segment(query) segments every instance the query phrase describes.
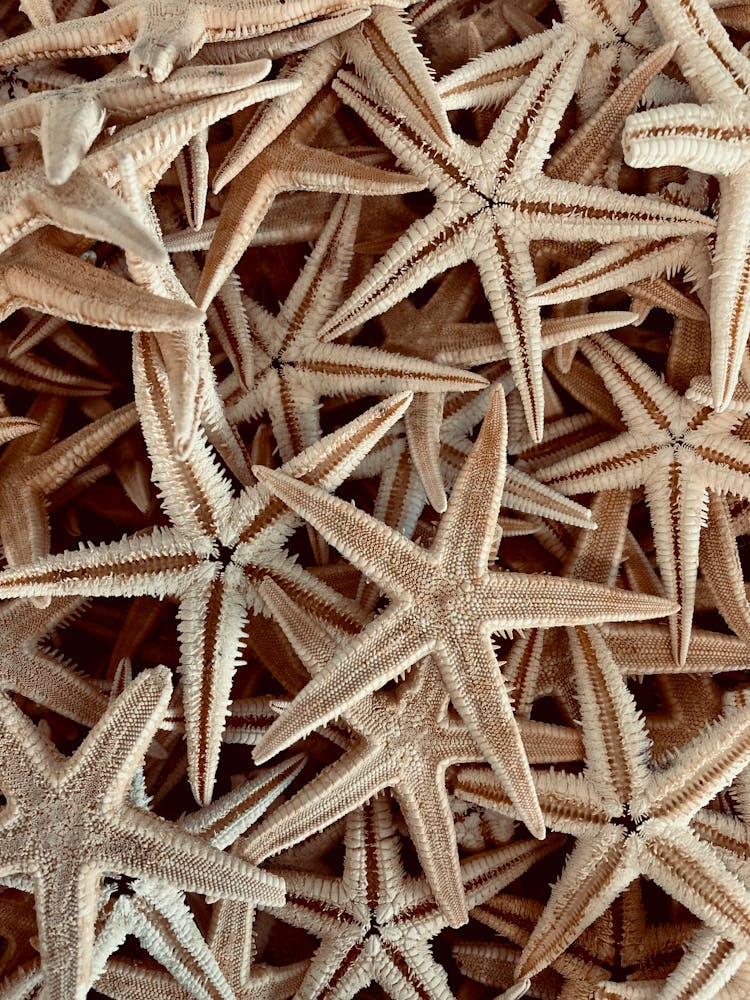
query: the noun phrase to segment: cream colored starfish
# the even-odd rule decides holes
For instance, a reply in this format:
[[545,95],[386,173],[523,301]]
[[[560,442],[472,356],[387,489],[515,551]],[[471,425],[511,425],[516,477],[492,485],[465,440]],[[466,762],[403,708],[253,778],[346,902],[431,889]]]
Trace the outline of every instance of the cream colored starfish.
[[258,37],[303,25],[307,26],[307,45],[328,36],[327,19],[349,11],[354,7],[365,17],[368,10],[367,5],[336,0],[287,0],[282,4],[275,0],[125,0],[121,0],[108,11],[83,18],[76,18],[31,31],[0,43],[0,65],[21,65],[38,59],[59,60],[80,55],[98,55],[129,50],[129,59],[133,72],[143,76],[149,74],[158,84],[167,78],[177,63],[188,62],[206,42]]
[[133,876],[158,878],[192,891],[278,905],[283,899],[283,882],[207,845],[203,840],[128,804],[127,799],[131,781],[166,709],[170,691],[169,673],[162,668],[144,673],[121,695],[71,758],[63,758],[7,698],[0,699],[0,739],[3,748],[2,785],[8,801],[0,834],[0,868],[4,874],[24,874],[32,877],[36,904],[45,1000],[82,1000],[88,992],[99,880],[104,872],[116,871]]
[[671,622],[675,660],[684,664],[689,648],[698,561],[701,520],[707,500],[707,490],[749,496],[747,472],[750,467],[750,447],[732,432],[750,408],[750,399],[725,413],[717,413],[706,400],[704,383],[698,379],[684,396],[674,390],[632,352],[605,334],[596,334],[581,345],[581,350],[602,378],[621,411],[628,429],[618,437],[545,468],[540,474],[541,480],[569,494],[601,489],[645,487],[653,528],[659,567],[666,594],[681,604],[680,614]]
[[529,243],[550,236],[563,241],[602,241],[710,232],[713,223],[696,213],[660,201],[549,178],[542,169],[563,111],[572,95],[588,46],[569,31],[558,29],[555,42],[500,113],[487,139],[477,148],[455,136],[452,147],[438,141],[379,102],[358,79],[340,72],[333,88],[414,174],[423,177],[438,202],[427,218],[417,220],[375,266],[330,320],[325,331],[333,337],[381,312],[450,267],[471,259],[476,265],[523,403],[531,435],[540,440],[543,427],[543,392],[539,311],[527,301],[537,285]]
[[666,601],[569,580],[509,573],[487,567],[495,541],[505,468],[506,431],[503,390],[496,390],[474,447],[454,485],[451,498],[429,552],[347,503],[270,470],[256,469],[259,477],[392,598],[391,606],[349,644],[298,695],[256,747],[254,757],[260,762],[342,712],[429,653],[434,654],[444,685],[469,732],[506,787],[530,830],[538,837],[544,833],[525,752],[491,642],[492,632],[508,633],[531,625],[558,624],[660,616],[668,609]]
[[[650,747],[643,720],[595,628],[577,628],[570,636],[588,763],[583,776],[551,771],[535,775],[542,812],[550,828],[574,835],[578,841],[522,954],[515,972],[518,979],[533,976],[558,956],[640,875],[649,877],[711,927],[743,946],[750,938],[750,892],[723,862],[721,855],[706,844],[691,825],[700,809],[750,762],[750,713],[745,709],[729,709],[722,718],[673,754],[667,766],[658,770],[649,765]],[[459,780],[460,795],[485,806],[507,811],[509,799],[487,771],[465,768]]]
[[738,226],[736,221],[750,192],[750,159],[747,152],[748,118],[750,111],[750,62],[734,46],[707,0],[653,0],[649,5],[665,36],[679,43],[675,58],[703,104],[678,104],[641,113],[628,118],[623,134],[623,147],[628,164],[640,167],[657,167],[667,164],[682,164],[719,178],[721,194],[713,269],[710,288],[712,352],[711,367],[713,401],[720,412],[729,406],[736,387],[750,329],[750,297],[746,288],[750,240],[744,226]]

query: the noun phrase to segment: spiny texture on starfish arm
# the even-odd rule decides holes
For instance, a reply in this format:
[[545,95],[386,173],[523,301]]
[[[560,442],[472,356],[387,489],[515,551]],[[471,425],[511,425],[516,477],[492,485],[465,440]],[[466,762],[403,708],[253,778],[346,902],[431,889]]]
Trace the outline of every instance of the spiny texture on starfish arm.
[[750,397],[747,183],[750,4],[729,0],[0,0],[0,1000],[351,1000],[359,994],[401,1000],[746,1000],[750,978]]

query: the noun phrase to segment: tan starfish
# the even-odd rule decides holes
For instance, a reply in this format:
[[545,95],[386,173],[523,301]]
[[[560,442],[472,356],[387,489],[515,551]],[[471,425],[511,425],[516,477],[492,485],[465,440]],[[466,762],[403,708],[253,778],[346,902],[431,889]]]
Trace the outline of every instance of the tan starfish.
[[108,11],[39,28],[0,43],[0,65],[20,65],[39,59],[64,59],[81,54],[89,55],[128,51],[131,70],[140,75],[149,74],[157,83],[166,80],[176,64],[189,61],[206,42],[257,37],[304,25],[307,29],[307,45],[328,35],[326,19],[351,10],[354,5],[365,17],[368,7],[337,0],[286,0],[282,8],[273,0],[252,0],[251,4],[238,0],[131,0],[123,0]]
[[255,760],[263,761],[307,732],[336,716],[431,652],[436,659],[444,685],[468,730],[508,790],[530,830],[538,837],[545,833],[533,790],[529,766],[491,642],[492,632],[508,633],[532,625],[556,624],[661,616],[669,605],[658,599],[541,575],[527,576],[487,568],[495,541],[505,468],[506,430],[503,390],[495,390],[477,441],[453,487],[450,501],[429,552],[339,499],[269,470],[256,469],[258,476],[393,599],[389,609],[369,624],[363,633],[342,649],[293,701],[256,747]]
[[45,995],[48,1000],[84,1000],[89,986],[98,883],[105,870],[165,880],[192,891],[278,904],[283,900],[283,885],[278,879],[208,846],[204,841],[130,805],[126,800],[133,776],[166,708],[170,689],[168,672],[164,668],[144,673],[122,694],[70,759],[62,757],[6,697],[0,701],[0,736],[3,746],[2,785],[9,802],[0,836],[0,865],[4,874],[23,873],[33,878]]
[[[644,725],[599,633],[593,628],[579,628],[570,634],[588,764],[582,776],[552,771],[535,775],[542,812],[550,828],[572,834],[578,840],[515,969],[518,980],[532,976],[557,958],[638,875],[646,875],[713,928],[739,944],[748,941],[750,929],[750,892],[690,826],[700,809],[736,776],[750,759],[750,713],[745,709],[729,709],[723,717],[671,756],[668,766],[658,770],[649,765],[650,745]],[[486,771],[466,768],[459,779],[460,794],[483,805],[507,811],[508,798]]]
[[329,321],[326,332],[336,336],[382,311],[448,268],[470,260],[476,264],[523,403],[531,435],[538,441],[543,429],[543,394],[539,311],[527,301],[537,283],[530,251],[530,242],[551,236],[568,242],[684,235],[709,231],[713,224],[703,216],[662,202],[547,177],[542,168],[564,108],[570,99],[588,47],[572,33],[560,28],[552,45],[497,118],[491,133],[478,148],[455,136],[452,146],[438,142],[379,102],[358,79],[340,72],[333,88],[415,175],[422,176],[438,202],[427,218],[417,220],[376,265]]

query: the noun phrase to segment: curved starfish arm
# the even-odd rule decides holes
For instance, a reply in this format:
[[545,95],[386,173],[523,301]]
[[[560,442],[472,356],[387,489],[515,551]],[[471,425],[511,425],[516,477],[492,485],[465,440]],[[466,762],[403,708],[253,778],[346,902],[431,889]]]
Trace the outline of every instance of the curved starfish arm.
[[735,103],[750,90],[750,70],[746,58],[736,49],[709,3],[703,0],[653,0],[649,8],[665,37],[678,41],[677,61],[701,100],[726,101]]
[[538,627],[542,628],[566,625],[590,624],[664,617],[675,613],[679,606],[672,601],[651,595],[610,588],[580,580],[536,574],[530,575],[501,571],[494,571],[489,574],[483,595],[482,616],[494,632]]
[[581,837],[567,860],[562,874],[552,890],[549,900],[524,949],[516,967],[516,978],[531,978],[556,958],[588,927],[602,914],[639,873],[634,851],[624,831],[615,825],[603,829],[597,836]]
[[739,946],[706,927],[698,930],[687,944],[684,954],[673,971],[668,975],[658,995],[661,1000],[687,1000],[692,997],[698,998],[721,994],[722,988],[729,985],[736,972],[747,962],[747,953]]
[[258,743],[253,754],[256,763],[262,763],[320,725],[343,713],[358,701],[396,677],[434,649],[435,639],[424,636],[407,626],[410,613],[396,604],[376,620],[333,659],[325,670],[315,676],[293,700]]
[[745,949],[750,949],[750,893],[742,881],[722,864],[717,853],[686,826],[674,826],[655,821],[644,825],[639,836],[639,857],[645,874],[715,931]]
[[177,616],[181,650],[181,666],[189,780],[197,802],[205,806],[211,802],[225,723],[229,710],[231,687],[236,669],[242,662],[242,650],[247,614],[244,599],[244,576],[241,567],[231,565],[202,587],[194,586],[181,597]]
[[124,51],[128,46],[128,41],[135,38],[138,26],[137,9],[135,3],[126,3],[92,17],[78,18],[39,28],[0,42],[0,65],[23,65],[40,59],[56,61],[78,56],[84,44],[89,55],[100,55]]
[[355,563],[359,569],[389,593],[407,594],[414,581],[434,571],[435,561],[418,546],[393,529],[373,518],[337,497],[332,496],[322,490],[265,467],[255,466],[253,471],[257,478],[284,502],[320,532],[327,541],[338,549],[344,557]]
[[[0,254],[0,285],[11,297],[16,307],[26,306],[70,321],[108,329],[139,330],[150,332],[170,331],[179,327],[196,327],[203,319],[202,313],[192,304],[154,294],[109,271],[94,267],[80,258],[56,248],[49,242],[31,237]],[[19,337],[14,344],[14,352],[21,353],[25,348],[23,339]]]
[[717,105],[670,104],[668,108],[655,108],[632,115],[626,120],[622,136],[623,149],[627,164],[637,168],[654,168],[670,165],[681,165],[705,173],[726,177],[734,174],[750,162],[750,119],[738,109],[732,113]]
[[242,855],[258,863],[307,838],[335,822],[395,783],[398,773],[396,762],[383,753],[382,748],[365,744],[345,754],[337,761],[325,768],[292,797],[280,806],[243,841]]
[[707,530],[702,534],[700,554],[700,566],[703,577],[708,584],[720,613],[735,634],[746,642],[750,642],[750,606],[745,589],[743,569],[739,557],[736,537],[725,498],[709,493]]
[[545,828],[524,747],[489,636],[484,637],[461,633],[453,643],[440,643],[435,653],[444,683],[456,708],[472,736],[508,792],[518,816],[536,838],[543,839]]

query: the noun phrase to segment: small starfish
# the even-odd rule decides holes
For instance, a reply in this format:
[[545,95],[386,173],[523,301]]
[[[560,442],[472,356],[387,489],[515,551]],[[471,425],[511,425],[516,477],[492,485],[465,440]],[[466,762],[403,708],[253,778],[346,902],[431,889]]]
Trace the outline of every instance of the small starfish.
[[2,785],[8,800],[0,840],[0,867],[5,875],[20,873],[33,877],[46,1000],[83,1000],[88,992],[99,880],[105,871],[172,882],[187,890],[278,905],[283,899],[283,885],[278,879],[207,845],[204,841],[127,803],[131,780],[168,704],[170,689],[168,670],[160,668],[145,672],[125,690],[69,760],[61,756],[7,698],[0,699],[0,740],[3,746]]
[[241,363],[240,372],[253,372],[252,381],[223,395],[232,421],[249,421],[264,411],[268,412],[282,461],[287,461],[320,437],[318,406],[320,395],[378,395],[405,390],[437,391],[478,389],[487,385],[484,377],[428,362],[421,362],[374,348],[330,343],[319,333],[335,307],[348,270],[359,217],[359,199],[340,198],[305,265],[275,317],[257,303],[246,298],[241,306],[250,318],[251,332],[244,345],[238,335],[237,353],[244,349],[250,356]]
[[326,333],[333,337],[381,312],[450,267],[471,259],[475,264],[510,362],[532,436],[539,441],[543,426],[543,392],[539,311],[527,301],[537,285],[529,243],[550,236],[562,241],[639,239],[694,234],[712,230],[712,222],[698,213],[652,199],[554,179],[542,173],[543,163],[581,70],[587,46],[568,31],[559,28],[556,41],[503,109],[481,147],[475,147],[455,136],[452,147],[439,142],[379,103],[360,81],[348,74],[340,72],[333,88],[413,173],[424,178],[438,202],[427,218],[417,220],[376,265],[327,324]]
[[736,49],[706,0],[650,0],[649,6],[665,36],[679,42],[676,59],[703,104],[680,104],[639,113],[627,119],[623,135],[623,147],[627,162],[634,166],[658,167],[667,164],[681,164],[719,177],[721,196],[710,291],[710,309],[712,344],[711,374],[714,403],[719,412],[729,407],[737,383],[750,329],[750,297],[746,286],[750,241],[744,227],[736,226],[736,219],[750,192],[750,160],[745,149],[750,109],[750,62]]
[[255,469],[257,475],[392,598],[391,606],[331,660],[327,668],[311,680],[259,743],[253,755],[260,762],[337,715],[431,652],[436,659],[445,686],[469,731],[511,795],[530,830],[538,837],[544,833],[524,748],[492,646],[491,634],[533,626],[661,616],[669,605],[659,599],[541,575],[527,576],[487,568],[495,538],[505,470],[506,432],[503,390],[495,390],[479,436],[453,487],[450,501],[429,552],[343,501],[270,470]]
[[[649,765],[651,743],[632,699],[596,628],[579,628],[569,633],[581,710],[587,766],[582,776],[552,771],[535,774],[541,809],[550,828],[576,836],[577,843],[515,968],[517,980],[533,976],[557,957],[640,875],[646,875],[705,922],[740,945],[750,941],[750,892],[690,826],[703,806],[750,762],[750,713],[745,709],[728,709],[722,718],[672,755],[668,765],[659,770]],[[509,799],[486,769],[464,768],[458,780],[459,793],[468,800],[507,812]]]
[[[129,50],[129,61],[133,72],[141,76],[150,75],[157,84],[166,79],[177,63],[187,63],[205,43],[258,37],[303,25],[307,28],[306,44],[310,45],[328,34],[326,19],[357,9],[366,17],[368,6],[345,0],[285,0],[283,6],[275,0],[137,0],[121,0],[109,11],[39,28],[0,43],[0,65],[22,65],[35,60],[61,60],[83,55],[100,55]],[[299,45],[299,34],[294,44]]]
[[730,412],[718,413],[706,401],[704,380],[697,379],[684,396],[674,390],[632,352],[603,333],[589,337],[580,347],[605,383],[622,412],[628,430],[609,441],[549,466],[540,473],[540,479],[570,495],[598,489],[645,487],[652,523],[659,567],[667,596],[681,602],[681,612],[671,623],[675,660],[683,664],[688,653],[698,562],[701,521],[709,489],[721,494],[730,492],[749,497],[747,470],[750,466],[750,447],[732,432],[750,408],[750,401],[738,402]]
[[[223,207],[216,233],[208,252],[196,300],[200,308],[205,308],[234,269],[277,195],[287,191],[333,192],[366,195],[399,194],[422,189],[425,184],[411,176],[369,165],[364,157],[344,155],[334,150],[310,145],[313,139],[329,121],[339,101],[330,90],[323,90],[301,111],[296,120],[275,138],[235,177]],[[215,190],[225,177],[220,172],[215,181]]]
[[[425,880],[406,877],[401,861],[390,801],[382,795],[349,816],[346,829],[343,879],[302,873],[292,868],[281,868],[287,887],[287,905],[277,914],[282,921],[303,928],[321,939],[297,995],[297,1000],[313,1000],[327,995],[332,1000],[347,1000],[375,981],[390,994],[408,1000],[452,1000],[445,971],[432,957],[429,941],[447,924]],[[472,858],[461,865],[461,876],[469,907],[485,901],[559,845],[558,839],[541,844],[529,839]]]

